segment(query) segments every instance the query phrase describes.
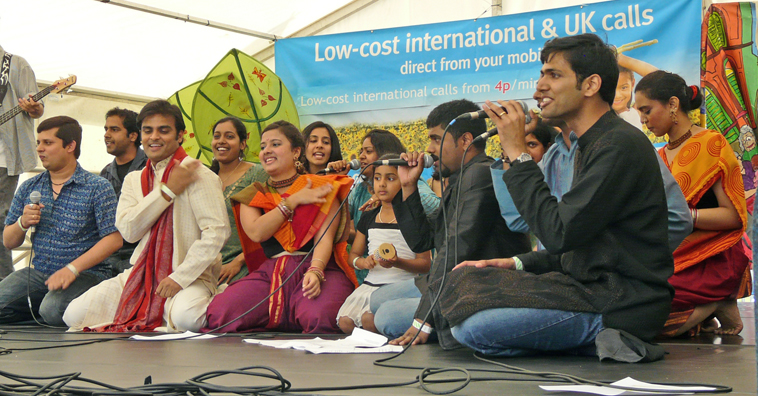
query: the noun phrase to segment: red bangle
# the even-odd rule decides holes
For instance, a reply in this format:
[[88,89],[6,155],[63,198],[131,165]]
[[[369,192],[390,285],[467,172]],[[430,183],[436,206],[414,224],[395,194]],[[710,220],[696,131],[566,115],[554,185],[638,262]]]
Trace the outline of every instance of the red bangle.
[[322,283],[325,281],[325,276],[324,271],[317,267],[313,266],[312,266],[306,271],[308,272],[312,272],[316,274],[316,275]]

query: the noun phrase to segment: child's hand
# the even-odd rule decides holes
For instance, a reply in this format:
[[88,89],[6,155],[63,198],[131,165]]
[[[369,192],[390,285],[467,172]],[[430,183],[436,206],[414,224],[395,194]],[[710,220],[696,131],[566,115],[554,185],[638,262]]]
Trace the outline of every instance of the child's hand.
[[395,267],[398,261],[397,256],[393,258],[388,260],[384,259],[375,260],[381,267],[386,268],[390,268]]
[[362,269],[366,269],[369,270],[373,269],[376,265],[376,263],[374,260],[372,254],[367,257],[362,259],[360,259],[356,262],[356,266]]

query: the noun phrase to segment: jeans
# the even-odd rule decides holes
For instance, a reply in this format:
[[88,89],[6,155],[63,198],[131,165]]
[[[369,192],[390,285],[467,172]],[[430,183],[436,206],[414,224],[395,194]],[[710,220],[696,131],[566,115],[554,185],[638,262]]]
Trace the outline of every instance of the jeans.
[[382,334],[389,338],[393,339],[402,336],[412,325],[417,308],[420,302],[421,293],[415,285],[414,278],[400,282],[383,286],[375,291],[371,296],[370,303],[371,312],[375,314],[374,319],[374,323],[377,329]]
[[27,295],[31,297],[32,310],[46,323],[53,326],[66,326],[62,319],[64,312],[71,301],[102,281],[98,276],[84,272],[79,275],[76,279],[67,289],[50,291],[44,283],[49,276],[28,267],[14,272],[9,275],[0,282],[0,325],[33,319],[27,300]]
[[[0,168],[0,226],[4,226],[5,220],[15,193],[19,178],[18,174],[14,176],[9,176],[6,168]],[[11,250],[7,249],[0,243],[0,279],[2,279],[14,271]]]
[[594,342],[596,337],[604,328],[601,314],[530,308],[496,308],[478,312],[452,328],[452,334],[459,342],[483,354],[499,356],[519,356],[532,355],[541,352],[564,352],[576,354],[594,354]]

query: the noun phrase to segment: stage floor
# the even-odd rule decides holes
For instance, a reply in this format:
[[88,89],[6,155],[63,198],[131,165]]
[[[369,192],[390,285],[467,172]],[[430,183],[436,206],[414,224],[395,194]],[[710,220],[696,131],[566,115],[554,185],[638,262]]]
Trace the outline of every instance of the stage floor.
[[[18,350],[0,356],[0,370],[18,375],[60,375],[79,371],[83,377],[123,387],[141,386],[149,375],[153,384],[182,382],[207,371],[235,369],[250,366],[268,366],[278,371],[291,382],[293,388],[314,388],[412,381],[422,370],[378,367],[373,362],[390,354],[338,355],[316,355],[294,350],[283,350],[242,343],[241,339],[252,335],[237,335],[208,340],[190,340],[159,342],[145,342],[117,340],[87,345],[45,350]],[[703,336],[693,339],[668,340],[663,343],[667,353],[665,360],[647,364],[625,364],[599,361],[595,358],[562,356],[497,359],[502,363],[535,371],[561,372],[595,380],[614,381],[629,376],[646,382],[695,382],[725,385],[734,388],[732,395],[756,395],[756,367],[755,334],[752,304],[740,304],[745,328],[740,336]],[[454,367],[470,369],[498,369],[502,368],[475,359],[470,350],[443,351],[438,345],[424,345],[411,348],[389,364],[423,367]],[[57,330],[31,326],[1,326],[5,333],[0,334],[0,348],[33,348],[114,336],[110,335],[64,333]],[[546,395],[537,385],[549,383],[542,381],[476,381],[459,391],[456,395]],[[416,384],[404,387],[331,391],[316,390],[296,394],[349,395],[421,395],[428,394]],[[271,385],[274,381],[235,376],[212,381],[223,385]],[[473,372],[471,377],[517,378],[522,379],[527,377],[492,373]],[[456,384],[432,385],[437,390],[452,389]],[[456,373],[436,375],[435,379],[461,377]],[[2,377],[0,383],[13,383]],[[283,339],[298,337],[290,335],[279,337]]]

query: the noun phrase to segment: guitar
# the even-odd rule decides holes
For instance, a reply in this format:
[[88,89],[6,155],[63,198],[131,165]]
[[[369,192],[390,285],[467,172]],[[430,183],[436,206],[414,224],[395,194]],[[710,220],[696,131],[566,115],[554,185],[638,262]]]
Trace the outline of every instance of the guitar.
[[[74,85],[77,81],[77,77],[72,75],[66,79],[61,79],[57,81],[50,86],[40,91],[31,97],[34,101],[38,101],[51,93],[58,93]],[[23,111],[21,107],[17,105],[17,106],[10,110],[0,116],[0,125],[4,124]]]

